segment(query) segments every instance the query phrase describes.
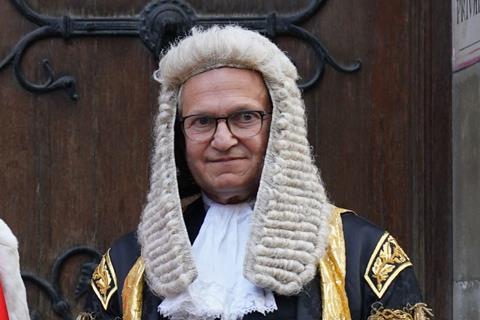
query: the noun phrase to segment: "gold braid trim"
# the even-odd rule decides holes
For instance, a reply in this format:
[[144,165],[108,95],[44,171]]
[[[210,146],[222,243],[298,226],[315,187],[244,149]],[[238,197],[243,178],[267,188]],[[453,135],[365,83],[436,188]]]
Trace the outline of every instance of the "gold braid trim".
[[[414,320],[429,320],[433,319],[434,315],[432,309],[427,307],[427,304],[423,303],[418,303],[413,306],[412,305],[409,309],[414,315]],[[431,318],[428,317],[433,317]]]
[[143,289],[144,285],[144,279],[145,265],[143,260],[140,256],[136,262],[129,272],[125,279],[122,293],[123,315],[123,320],[141,320],[142,314]]
[[80,315],[79,313],[75,319],[76,320],[95,320],[94,316],[90,313],[86,312],[81,312]]
[[372,305],[372,309],[371,314],[366,320],[433,320],[433,314],[432,309],[428,308],[425,303],[418,303],[412,306],[408,305],[402,309],[387,309],[383,307],[382,303],[378,302]]
[[341,214],[349,210],[334,207],[330,222],[331,231],[329,239],[329,244],[324,255],[320,261],[321,290],[322,298],[322,320],[351,320],[351,316],[349,308],[348,299],[345,288],[346,265],[345,246]]

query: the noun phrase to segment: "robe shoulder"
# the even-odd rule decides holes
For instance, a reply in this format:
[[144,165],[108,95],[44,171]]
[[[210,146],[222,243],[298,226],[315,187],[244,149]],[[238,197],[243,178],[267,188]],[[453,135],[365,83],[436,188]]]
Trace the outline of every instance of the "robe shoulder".
[[[352,212],[347,212],[342,215],[342,221],[344,234],[347,271],[346,278],[346,288],[352,319],[366,319],[370,316],[374,319],[385,319],[381,316],[395,313],[412,315],[412,320],[415,312],[428,315],[429,310],[422,301],[422,297],[414,271],[413,264],[399,243],[390,233]],[[378,318],[373,317],[376,314]]]

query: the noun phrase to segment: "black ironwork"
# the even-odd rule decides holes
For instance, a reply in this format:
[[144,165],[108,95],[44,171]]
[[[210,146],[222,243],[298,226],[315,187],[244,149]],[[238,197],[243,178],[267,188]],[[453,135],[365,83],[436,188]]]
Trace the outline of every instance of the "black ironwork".
[[[70,307],[71,305],[63,293],[60,284],[62,270],[66,262],[75,256],[84,255],[89,256],[91,260],[82,265],[75,292],[75,297],[79,298],[85,293],[94,270],[101,258],[101,254],[96,250],[85,246],[79,246],[69,249],[58,257],[53,264],[50,276],[48,280],[40,277],[32,273],[26,272],[22,272],[22,277],[25,283],[29,283],[41,290],[47,296],[51,303],[54,313],[63,320],[73,320],[74,318]],[[40,320],[41,317],[37,310],[31,310],[31,320]]]
[[78,98],[75,80],[71,75],[56,77],[49,61],[45,59],[42,63],[46,79],[43,83],[35,83],[28,80],[25,76],[21,67],[22,60],[25,50],[35,42],[43,38],[60,37],[66,39],[85,36],[124,36],[139,37],[154,55],[158,57],[161,50],[173,40],[185,34],[194,26],[203,26],[235,24],[257,31],[271,38],[281,35],[297,38],[306,43],[313,51],[317,60],[315,71],[312,77],[298,86],[303,89],[308,89],[318,82],[322,75],[326,64],[332,66],[336,71],[350,73],[359,70],[361,64],[358,60],[352,64],[344,65],[336,62],[319,40],[311,33],[298,25],[313,15],[326,0],[311,0],[303,10],[293,14],[279,14],[275,12],[260,16],[200,16],[185,2],[181,0],[160,0],[149,3],[138,15],[120,18],[114,17],[102,17],[84,18],[64,16],[60,17],[54,17],[37,13],[23,0],[11,0],[17,10],[29,20],[39,27],[27,34],[17,43],[10,53],[0,63],[0,71],[12,62],[15,75],[18,81],[26,90],[36,93],[44,93],[63,88],[74,101]]

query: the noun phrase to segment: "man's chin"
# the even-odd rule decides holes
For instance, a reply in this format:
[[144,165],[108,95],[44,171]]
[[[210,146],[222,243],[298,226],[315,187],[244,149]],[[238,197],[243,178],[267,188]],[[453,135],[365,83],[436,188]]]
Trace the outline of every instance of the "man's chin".
[[222,192],[233,192],[237,190],[242,189],[243,184],[238,177],[229,177],[227,178],[219,180],[221,181],[216,181],[214,184],[214,189],[219,191]]
[[226,204],[230,204],[244,202],[248,200],[254,196],[254,191],[246,189],[238,188],[239,189],[233,188],[229,189],[216,189],[212,191],[208,192],[205,191],[206,196],[212,200],[218,203]]
[[244,179],[244,177],[240,175],[230,174],[222,174],[216,178],[214,182],[203,190],[217,195],[239,195],[243,196],[246,195],[250,195],[256,192],[256,183],[250,183]]

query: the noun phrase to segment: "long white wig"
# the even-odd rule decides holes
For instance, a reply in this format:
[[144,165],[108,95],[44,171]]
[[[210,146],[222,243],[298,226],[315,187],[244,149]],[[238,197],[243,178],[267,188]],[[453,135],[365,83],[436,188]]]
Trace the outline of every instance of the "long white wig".
[[145,261],[147,281],[154,293],[163,297],[175,295],[184,290],[196,278],[197,273],[191,251],[191,246],[183,219],[176,171],[174,131],[179,89],[184,82],[194,75],[216,68],[233,67],[258,71],[262,75],[270,94],[273,107],[272,121],[262,174],[254,208],[251,233],[248,241],[244,265],[244,276],[258,286],[270,289],[282,295],[294,295],[315,276],[318,261],[324,255],[329,231],[328,219],[332,208],[328,200],[308,142],[304,103],[296,83],[298,76],[296,68],[283,52],[269,40],[258,33],[237,26],[213,27],[205,30],[193,29],[190,35],[171,47],[162,58],[154,76],[161,85],[159,107],[154,126],[154,147],[151,166],[150,189],[138,229],[138,234],[142,257]]

